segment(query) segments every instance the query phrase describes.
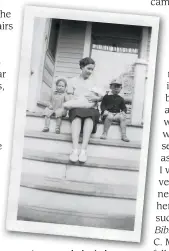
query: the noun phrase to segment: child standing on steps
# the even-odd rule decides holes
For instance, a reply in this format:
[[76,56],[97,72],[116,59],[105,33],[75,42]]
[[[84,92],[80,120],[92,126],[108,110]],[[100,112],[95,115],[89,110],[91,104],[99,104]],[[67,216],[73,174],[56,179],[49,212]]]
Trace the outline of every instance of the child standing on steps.
[[102,118],[104,122],[103,134],[102,135],[100,138],[102,139],[106,139],[107,137],[108,131],[113,121],[114,122],[118,122],[120,123],[121,133],[121,139],[126,142],[127,142],[131,141],[127,138],[126,133],[126,114],[127,110],[124,99],[119,95],[120,92],[122,88],[122,84],[117,80],[113,80],[110,84],[110,86],[111,92],[107,93],[103,98],[101,105],[101,110]]
[[58,78],[55,84],[56,85],[56,89],[51,95],[50,100],[47,107],[46,107],[44,112],[45,118],[45,125],[43,130],[41,131],[44,132],[49,132],[50,120],[51,116],[54,115],[56,119],[56,127],[55,131],[58,135],[60,132],[60,128],[62,120],[62,116],[63,117],[67,115],[67,111],[64,109],[63,104],[65,102],[69,100],[69,97],[66,92],[67,84],[67,82],[65,78]]

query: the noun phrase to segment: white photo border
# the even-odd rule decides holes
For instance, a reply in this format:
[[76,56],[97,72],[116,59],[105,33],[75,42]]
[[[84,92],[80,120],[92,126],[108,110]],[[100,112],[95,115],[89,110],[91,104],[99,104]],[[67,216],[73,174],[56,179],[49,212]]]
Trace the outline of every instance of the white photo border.
[[[127,14],[123,14],[104,12],[54,8],[31,6],[25,6],[24,21],[23,29],[21,54],[18,89],[16,107],[15,122],[13,138],[13,145],[11,161],[11,172],[9,189],[6,225],[7,230],[12,231],[16,231],[46,234],[78,237],[121,241],[140,242],[141,236],[141,231],[145,185],[148,155],[151,116],[153,96],[155,68],[157,49],[159,22],[159,17],[154,16],[150,16]],[[145,109],[143,136],[142,140],[140,164],[139,179],[137,197],[135,220],[135,226],[134,231],[128,231],[111,229],[88,227],[36,222],[17,221],[17,215],[20,186],[20,179],[22,167],[22,159],[24,143],[24,131],[26,120],[26,113],[28,93],[31,59],[31,54],[33,37],[34,17],[49,18],[95,22],[143,26],[152,28],[149,61],[147,90],[147,94],[145,98]]]

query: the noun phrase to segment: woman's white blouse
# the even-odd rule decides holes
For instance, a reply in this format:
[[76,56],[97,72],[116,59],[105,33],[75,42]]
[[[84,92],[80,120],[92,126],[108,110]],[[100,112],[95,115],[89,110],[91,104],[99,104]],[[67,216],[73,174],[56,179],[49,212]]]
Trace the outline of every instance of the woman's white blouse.
[[84,96],[89,95],[93,88],[96,88],[96,86],[92,80],[88,79],[85,80],[79,77],[77,77],[70,79],[68,82],[68,93],[72,93],[77,97],[86,97]]

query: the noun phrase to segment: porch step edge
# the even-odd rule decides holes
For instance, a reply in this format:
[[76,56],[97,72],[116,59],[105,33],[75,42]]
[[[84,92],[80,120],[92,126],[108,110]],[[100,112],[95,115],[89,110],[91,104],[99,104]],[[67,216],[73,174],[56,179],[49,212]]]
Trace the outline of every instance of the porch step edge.
[[[98,210],[93,203],[88,207],[78,204],[77,208],[76,206],[72,207],[69,203],[71,201],[64,201],[64,203],[60,203],[56,201],[56,200],[61,198],[59,193],[51,193],[44,191],[40,191],[35,189],[23,187],[21,185],[21,190],[19,203],[18,208],[18,213],[17,220],[31,221],[42,222],[71,225],[94,227],[117,229],[130,230],[134,230],[135,213],[133,209],[134,209],[135,201],[130,201],[128,205],[131,205],[132,209],[124,211],[123,213],[116,210],[110,210],[106,211],[104,205],[103,210]],[[90,203],[91,199],[84,201]],[[67,198],[73,198],[70,194]],[[50,202],[49,204],[47,198],[50,198]],[[104,199],[109,201],[113,199],[111,199]],[[56,199],[51,201],[51,199],[51,198]],[[115,198],[115,203],[117,200]]]
[[[117,147],[130,148],[141,149],[141,145],[140,142],[135,141],[125,142],[121,140],[109,139],[103,140],[99,138],[92,138],[89,140],[89,144],[107,146],[112,146]],[[71,134],[57,134],[49,132],[45,133],[44,132],[30,131],[25,131],[24,137],[30,137],[34,138],[43,139],[53,140],[64,141],[72,142]],[[80,141],[81,143],[81,139],[80,137]]]
[[103,216],[92,214],[87,214],[79,212],[75,212],[66,210],[57,210],[53,211],[47,208],[44,208],[26,205],[19,205],[18,207],[18,211],[17,220],[20,221],[42,222],[45,223],[60,224],[73,225],[78,226],[95,227],[111,229],[116,229],[123,230],[134,231],[135,216],[133,215],[123,215],[125,216],[114,215],[113,217]]
[[94,197],[113,198],[119,199],[136,200],[137,191],[137,187],[135,186],[125,185],[115,184],[111,184],[93,183],[76,181],[61,179],[48,177],[46,176],[30,174],[26,172],[23,172],[22,175],[21,182],[21,186],[24,187],[31,188],[43,191],[63,193],[75,195],[88,196]]
[[[34,112],[26,111],[26,116],[31,117],[35,117],[42,118],[44,117],[43,112]],[[132,127],[139,128],[143,129],[143,125],[133,124],[132,125],[130,121],[128,121],[127,124],[128,127]],[[65,117],[61,119],[68,121],[69,121],[69,118],[67,117]],[[119,125],[118,122],[113,122],[112,125]],[[99,121],[99,124],[103,124],[103,122],[101,121]],[[54,119],[54,115],[53,117],[50,118]]]
[[88,160],[84,163],[80,163],[78,162],[74,163],[70,162],[68,154],[52,153],[40,151],[36,150],[36,151],[28,149],[24,149],[23,156],[24,159],[28,159],[38,161],[53,163],[65,164],[67,165],[82,166],[92,168],[112,169],[116,170],[131,171],[138,172],[139,170],[139,162],[137,161],[114,159],[95,157],[88,156]]

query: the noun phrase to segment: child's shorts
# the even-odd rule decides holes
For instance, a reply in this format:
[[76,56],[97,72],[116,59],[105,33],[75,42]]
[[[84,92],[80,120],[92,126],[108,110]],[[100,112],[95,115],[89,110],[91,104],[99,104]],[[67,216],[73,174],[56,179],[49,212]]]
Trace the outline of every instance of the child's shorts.
[[63,108],[59,108],[55,110],[51,109],[50,110],[47,106],[44,111],[44,116],[51,117],[53,114],[56,118],[59,117],[65,117],[67,115],[67,111]]
[[125,119],[125,115],[124,117],[123,113],[113,113],[109,112],[108,115],[103,115],[102,118],[103,122],[107,117],[111,122],[120,122],[121,119]]

